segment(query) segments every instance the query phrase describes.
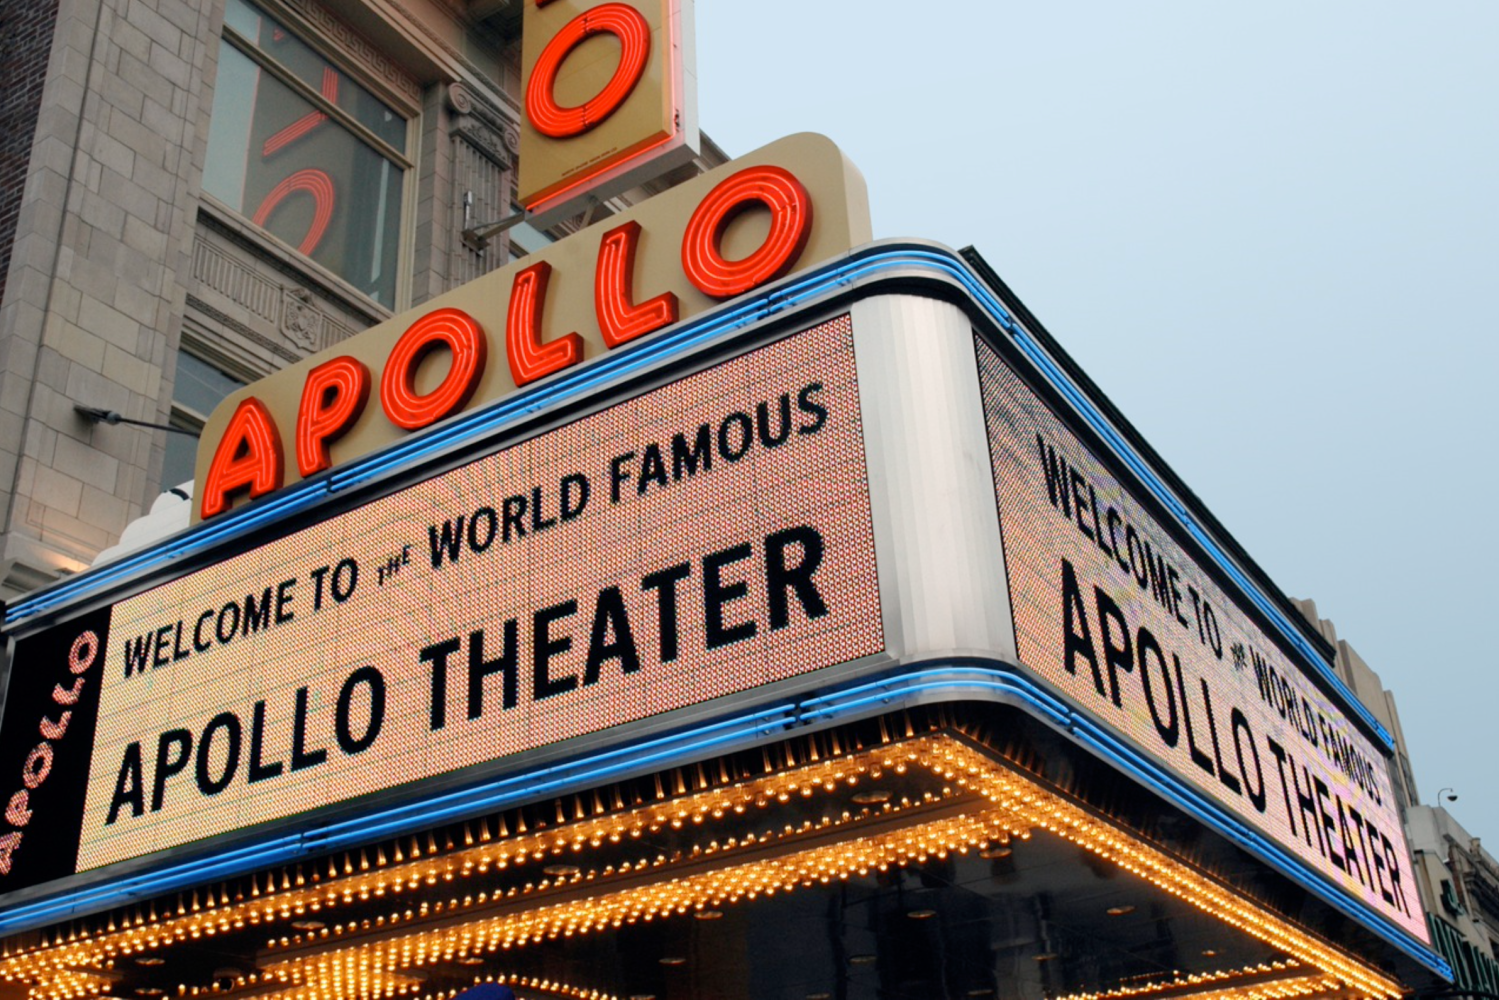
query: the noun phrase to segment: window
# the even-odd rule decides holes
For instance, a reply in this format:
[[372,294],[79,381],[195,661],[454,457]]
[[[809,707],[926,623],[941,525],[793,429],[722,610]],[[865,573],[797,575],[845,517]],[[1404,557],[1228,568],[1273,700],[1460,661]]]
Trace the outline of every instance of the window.
[[228,0],[213,104],[203,188],[209,194],[388,308],[395,301],[401,212],[407,168],[407,120],[335,66],[273,18],[245,0]]
[[[200,432],[208,416],[221,400],[245,384],[183,349],[179,351],[174,386],[171,425],[195,433]],[[194,479],[198,438],[185,434],[167,433],[161,484],[163,491]]]
[[[552,237],[534,227],[527,222],[520,222],[509,229],[510,253],[512,258],[517,258],[537,252],[554,241]],[[517,212],[524,211],[518,205],[512,209]]]

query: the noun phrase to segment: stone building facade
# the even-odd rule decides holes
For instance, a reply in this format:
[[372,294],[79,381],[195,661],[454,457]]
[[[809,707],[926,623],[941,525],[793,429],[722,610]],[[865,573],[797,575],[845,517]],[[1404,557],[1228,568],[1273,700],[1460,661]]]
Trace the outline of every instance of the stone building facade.
[[1407,823],[1429,925],[1435,946],[1447,957],[1453,968],[1457,989],[1499,994],[1499,961],[1495,958],[1499,941],[1499,863],[1482,845],[1480,839],[1469,834],[1445,807],[1439,806],[1416,806],[1409,811]]
[[[191,478],[196,428],[223,394],[505,263],[572,226],[541,233],[523,224],[487,240],[463,240],[462,230],[511,215],[518,132],[519,4],[512,0],[11,0],[4,12],[0,116],[0,597],[7,599],[89,565],[164,490]],[[117,422],[78,412],[79,405],[119,415]],[[688,176],[705,168],[701,159],[679,172]],[[597,218],[621,202],[590,208]]]

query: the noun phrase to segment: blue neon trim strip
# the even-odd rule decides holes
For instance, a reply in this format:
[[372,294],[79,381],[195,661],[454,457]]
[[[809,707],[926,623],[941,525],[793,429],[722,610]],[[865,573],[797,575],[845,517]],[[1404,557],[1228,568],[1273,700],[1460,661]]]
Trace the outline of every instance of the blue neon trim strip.
[[597,785],[628,771],[642,771],[674,760],[697,759],[738,744],[814,723],[834,724],[881,713],[924,693],[961,696],[966,692],[984,692],[1017,699],[1067,731],[1126,773],[1236,844],[1260,856],[1334,907],[1433,971],[1451,978],[1451,968],[1442,956],[1410,936],[1200,792],[1018,670],[971,666],[929,667],[909,673],[851,685],[832,693],[752,711],[676,734],[499,779],[471,788],[449,792],[316,829],[227,850],[202,860],[184,862],[9,909],[0,915],[0,934],[10,934],[61,920],[78,911],[109,908],[213,879],[224,878],[481,813],[497,811],[521,802]]
[[1395,750],[1392,736],[1270,598],[1234,562],[1084,394],[958,257],[937,250],[876,247],[850,260],[817,269],[779,288],[689,322],[654,340],[605,358],[535,389],[523,391],[385,451],[354,462],[328,476],[288,487],[284,494],[199,524],[176,540],[84,573],[12,604],[7,617],[15,623],[89,592],[94,592],[139,571],[147,571],[281,519],[313,510],[324,498],[422,460],[470,438],[485,435],[554,404],[577,400],[604,386],[680,354],[702,347],[735,331],[885,271],[918,267],[936,270],[960,284],[1015,341],[1024,354],[1270,622],[1374,732],[1387,751]]

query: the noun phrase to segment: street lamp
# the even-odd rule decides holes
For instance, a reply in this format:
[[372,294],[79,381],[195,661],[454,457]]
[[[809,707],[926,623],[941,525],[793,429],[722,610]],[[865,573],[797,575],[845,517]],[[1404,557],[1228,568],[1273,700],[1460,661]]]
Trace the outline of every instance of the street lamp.
[[75,403],[73,409],[81,418],[92,424],[104,423],[110,425],[125,424],[166,431],[196,438],[200,437],[200,432],[170,425],[153,423],[125,417],[116,411]]
[[1438,804],[1440,805],[1443,801],[1450,802],[1455,802],[1458,798],[1458,796],[1453,788],[1448,787],[1438,791]]

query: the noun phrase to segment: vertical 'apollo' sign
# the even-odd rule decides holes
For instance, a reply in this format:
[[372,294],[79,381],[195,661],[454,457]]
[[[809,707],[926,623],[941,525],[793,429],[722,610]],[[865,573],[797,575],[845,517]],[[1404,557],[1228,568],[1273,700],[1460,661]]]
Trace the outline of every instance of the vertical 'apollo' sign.
[[691,43],[691,0],[628,0],[600,3],[589,0],[525,0],[522,31],[523,107],[518,198],[536,222],[545,225],[575,210],[583,196],[607,197],[674,167],[696,155],[699,147]]

